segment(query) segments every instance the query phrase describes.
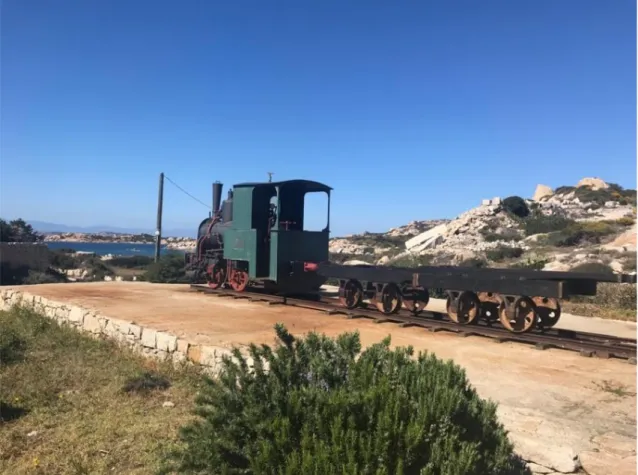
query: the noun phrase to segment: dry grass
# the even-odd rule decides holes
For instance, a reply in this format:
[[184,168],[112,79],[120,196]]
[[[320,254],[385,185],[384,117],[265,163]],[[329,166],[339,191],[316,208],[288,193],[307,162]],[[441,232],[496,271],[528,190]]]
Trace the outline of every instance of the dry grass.
[[592,303],[561,302],[562,311],[570,314],[588,317],[594,317],[606,319],[626,321],[631,321],[635,322],[637,319],[636,310],[631,310],[627,309],[610,307]]
[[[163,454],[175,446],[178,428],[193,417],[190,411],[201,378],[194,368],[173,368],[170,364],[150,361],[110,342],[92,339],[26,310],[0,311],[0,332],[17,334],[26,345],[26,352],[13,363],[0,362],[0,429],[0,474],[143,474],[156,472]],[[125,391],[124,387],[142,376],[148,379],[148,373],[168,382],[145,391]],[[2,340],[0,344],[15,345],[15,338]],[[168,408],[161,407],[165,401],[172,401],[176,406]]]

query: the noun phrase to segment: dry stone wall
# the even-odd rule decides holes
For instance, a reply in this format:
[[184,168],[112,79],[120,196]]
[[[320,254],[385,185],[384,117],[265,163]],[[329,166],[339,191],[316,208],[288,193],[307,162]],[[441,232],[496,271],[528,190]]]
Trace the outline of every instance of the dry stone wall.
[[185,340],[169,333],[142,326],[132,322],[104,315],[94,310],[63,302],[54,301],[28,292],[14,289],[1,289],[0,294],[0,310],[8,310],[15,306],[21,306],[32,309],[56,321],[62,325],[70,325],[78,330],[89,334],[95,337],[105,337],[138,351],[149,357],[173,361],[177,363],[186,361],[204,366],[208,373],[216,373],[220,366],[221,360],[224,355],[231,356],[231,351],[226,348],[192,344]]

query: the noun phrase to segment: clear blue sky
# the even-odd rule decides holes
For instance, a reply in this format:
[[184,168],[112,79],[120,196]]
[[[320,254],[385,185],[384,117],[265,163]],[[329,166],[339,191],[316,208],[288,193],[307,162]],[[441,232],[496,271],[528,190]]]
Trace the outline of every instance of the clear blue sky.
[[[452,217],[491,196],[531,195],[537,183],[555,186],[574,183],[586,175],[636,188],[636,9],[634,0],[475,0],[403,2],[355,1],[297,1],[3,0],[1,22],[1,215],[85,226],[99,224],[154,227],[158,174],[162,171],[194,195],[209,203],[211,182],[217,179],[227,184],[266,179],[268,170],[276,173],[274,179],[309,178],[333,185],[333,235],[367,230],[376,232],[417,219]],[[207,210],[167,183],[164,226],[194,228]]]

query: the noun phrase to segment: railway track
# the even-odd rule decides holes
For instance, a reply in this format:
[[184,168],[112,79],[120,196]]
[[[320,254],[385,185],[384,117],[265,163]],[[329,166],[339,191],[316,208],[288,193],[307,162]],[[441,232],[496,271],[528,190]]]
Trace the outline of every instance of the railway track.
[[469,325],[461,325],[445,319],[447,314],[426,311],[416,317],[406,310],[390,315],[384,314],[370,306],[350,310],[340,305],[335,299],[325,298],[318,300],[302,298],[291,298],[269,294],[258,289],[239,292],[228,289],[212,289],[205,285],[191,284],[192,291],[228,298],[243,299],[255,302],[262,302],[272,305],[284,305],[320,311],[330,314],[342,314],[348,318],[363,318],[370,319],[377,323],[395,323],[402,327],[420,327],[433,332],[445,331],[457,334],[461,337],[478,336],[492,339],[497,342],[514,342],[531,345],[540,350],[553,348],[579,352],[582,357],[614,358],[626,360],[631,364],[636,364],[637,347],[636,339],[616,337],[608,335],[551,328],[539,333],[513,333],[501,327],[491,326],[483,321]]

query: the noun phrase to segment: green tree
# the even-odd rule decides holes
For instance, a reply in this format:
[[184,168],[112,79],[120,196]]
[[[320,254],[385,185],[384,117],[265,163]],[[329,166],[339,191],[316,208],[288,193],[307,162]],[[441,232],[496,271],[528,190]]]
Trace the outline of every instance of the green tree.
[[296,339],[281,325],[276,325],[279,347],[250,345],[249,352],[252,364],[235,348],[233,358],[223,357],[219,379],[207,379],[197,399],[197,420],[181,429],[181,446],[173,452],[166,469],[184,473],[247,474],[374,474],[469,475],[528,474],[524,464],[514,453],[505,430],[497,420],[495,404],[481,399],[467,381],[464,370],[449,361],[444,363],[433,355],[421,354],[414,360],[412,347],[389,350],[390,337],[362,352],[358,333],[346,333],[334,339],[311,332],[305,339]]
[[170,253],[160,257],[159,261],[151,263],[148,267],[143,277],[144,280],[155,283],[187,283],[188,279],[186,278],[184,256],[178,253]]
[[518,196],[511,196],[504,199],[502,203],[503,208],[510,213],[520,218],[525,218],[531,213],[524,199]]
[[0,242],[40,242],[43,238],[40,234],[33,230],[32,226],[24,221],[23,219],[18,219],[8,222],[4,219],[0,219]]

